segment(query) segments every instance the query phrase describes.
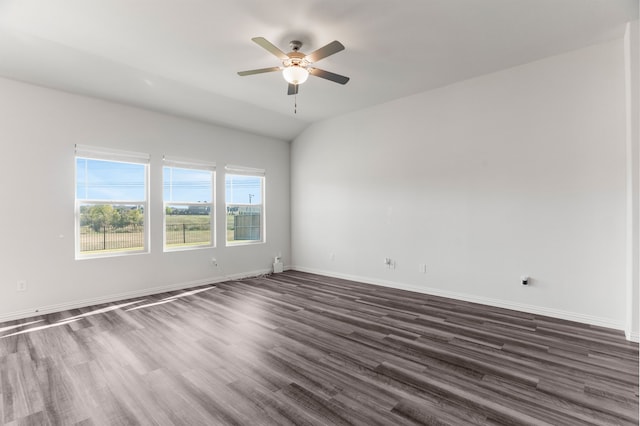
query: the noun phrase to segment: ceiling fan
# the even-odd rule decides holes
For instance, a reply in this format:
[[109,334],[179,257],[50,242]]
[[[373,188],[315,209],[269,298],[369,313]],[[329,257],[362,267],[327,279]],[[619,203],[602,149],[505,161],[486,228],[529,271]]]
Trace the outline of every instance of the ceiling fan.
[[344,85],[349,81],[349,77],[344,76],[313,67],[315,62],[346,49],[340,42],[334,41],[320,48],[308,55],[300,52],[303,43],[297,40],[290,41],[291,52],[285,53],[263,37],[256,37],[251,40],[277,57],[282,61],[282,66],[277,66],[259,69],[238,72],[238,75],[244,76],[277,71],[282,71],[284,79],[288,82],[288,95],[294,95],[298,93],[298,86],[306,81],[309,74],[335,82]]

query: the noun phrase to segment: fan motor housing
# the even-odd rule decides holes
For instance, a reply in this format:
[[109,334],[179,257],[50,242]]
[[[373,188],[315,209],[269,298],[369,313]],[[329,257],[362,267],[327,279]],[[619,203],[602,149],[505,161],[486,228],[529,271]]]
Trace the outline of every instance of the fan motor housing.
[[283,61],[283,66],[287,67],[292,66],[299,66],[305,68],[310,64],[308,60],[305,59],[305,55],[301,53],[297,52],[292,52],[288,54],[289,58],[289,59]]

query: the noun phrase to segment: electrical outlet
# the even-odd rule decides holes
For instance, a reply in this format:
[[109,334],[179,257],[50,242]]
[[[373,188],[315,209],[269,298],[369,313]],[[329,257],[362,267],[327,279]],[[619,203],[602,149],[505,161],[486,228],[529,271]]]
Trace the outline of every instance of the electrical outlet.
[[426,274],[427,272],[427,265],[423,263],[419,265],[419,272],[424,273]]
[[17,291],[19,292],[23,292],[27,291],[27,282],[24,280],[21,280],[17,281]]
[[214,267],[218,267],[218,263],[216,258],[211,258],[211,262]]
[[334,261],[335,259],[335,254],[332,252],[333,253],[329,253],[329,259],[330,261]]

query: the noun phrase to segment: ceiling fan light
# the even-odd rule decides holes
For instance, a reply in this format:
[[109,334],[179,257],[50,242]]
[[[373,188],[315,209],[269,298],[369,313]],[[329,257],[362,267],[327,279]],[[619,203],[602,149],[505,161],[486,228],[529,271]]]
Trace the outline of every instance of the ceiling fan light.
[[283,69],[283,77],[288,83],[297,85],[303,83],[307,80],[309,73],[306,69],[298,65],[292,65]]

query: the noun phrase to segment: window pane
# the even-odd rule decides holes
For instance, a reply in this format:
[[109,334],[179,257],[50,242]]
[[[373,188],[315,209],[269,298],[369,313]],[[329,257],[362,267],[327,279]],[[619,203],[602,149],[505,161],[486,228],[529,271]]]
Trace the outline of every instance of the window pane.
[[264,177],[256,176],[235,175],[227,174],[225,181],[226,204],[227,216],[227,242],[231,243],[238,242],[251,242],[262,241],[263,227],[262,215],[263,211],[262,201]]
[[84,200],[98,200],[137,201],[146,200],[146,165],[84,158],[76,158],[76,198]]
[[213,216],[212,207],[213,181],[214,171],[206,170],[165,166],[163,170],[163,194],[165,209],[165,249],[181,249],[206,246],[210,248],[213,244],[212,220]]
[[148,233],[146,229],[147,184],[148,164],[107,159],[89,158],[76,155],[76,180],[75,184],[76,202],[76,257],[94,257],[145,251],[148,246]]
[[197,202],[210,203],[212,196],[212,171],[190,169],[171,167],[163,167],[163,185],[164,193],[163,197],[166,202]]
[[80,212],[79,252],[84,254],[95,253],[105,253],[123,251],[136,251],[144,249],[144,205],[102,204],[81,204]]
[[225,184],[225,199],[227,204],[262,204],[262,177],[256,176],[232,175],[227,174]]
[[211,236],[211,217],[210,206],[194,205],[180,205],[168,204],[165,209],[165,243],[167,248],[194,246],[211,245],[212,241]]

